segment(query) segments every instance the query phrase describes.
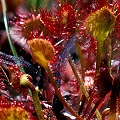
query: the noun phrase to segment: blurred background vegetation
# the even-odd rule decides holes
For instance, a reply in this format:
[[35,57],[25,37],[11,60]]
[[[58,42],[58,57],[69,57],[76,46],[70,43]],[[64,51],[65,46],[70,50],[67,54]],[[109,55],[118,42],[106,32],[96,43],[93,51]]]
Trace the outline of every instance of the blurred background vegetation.
[[[6,4],[7,11],[7,15],[8,21],[12,21],[17,14],[21,12],[22,13],[27,12],[25,11],[30,11],[37,10],[41,7],[43,8],[47,7],[49,9],[52,7],[57,6],[57,2],[60,1],[65,1],[63,0],[5,0]],[[11,50],[9,45],[8,40],[5,29],[3,16],[2,5],[0,0],[0,51],[4,52],[8,54],[11,54]],[[76,0],[65,0],[68,2],[72,2],[72,4],[74,4]],[[19,52],[21,50],[15,43],[15,46],[17,46],[16,50]]]
[[[40,7],[40,5],[43,9],[46,5],[48,8],[52,8],[51,7],[56,5],[56,0],[5,0],[6,4],[7,12],[7,17],[8,21],[12,21],[14,18],[18,13],[19,12],[23,13],[27,11],[38,10]],[[0,51],[7,53],[7,54],[11,54],[11,50],[9,44],[7,36],[5,29],[3,15],[2,4],[0,0]],[[18,47],[15,43],[16,48],[18,51],[19,52],[20,50],[19,45]]]

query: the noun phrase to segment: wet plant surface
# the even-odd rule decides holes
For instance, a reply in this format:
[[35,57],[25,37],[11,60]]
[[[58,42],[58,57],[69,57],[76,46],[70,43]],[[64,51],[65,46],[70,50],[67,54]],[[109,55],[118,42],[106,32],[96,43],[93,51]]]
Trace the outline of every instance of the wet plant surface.
[[120,68],[119,70],[120,64],[120,39],[120,4],[119,0],[51,0],[53,1],[47,0],[42,1],[36,0],[8,0],[0,0],[0,17],[1,15],[0,24],[0,120],[119,120],[120,118]]

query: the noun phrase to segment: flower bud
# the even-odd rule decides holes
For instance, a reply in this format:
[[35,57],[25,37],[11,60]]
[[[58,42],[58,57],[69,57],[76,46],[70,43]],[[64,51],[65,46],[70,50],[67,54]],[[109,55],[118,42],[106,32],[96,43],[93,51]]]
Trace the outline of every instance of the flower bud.
[[54,55],[54,48],[52,44],[46,40],[45,39],[41,39],[37,38],[37,39],[30,40],[29,43],[32,54],[33,59],[38,63],[40,64],[45,68],[47,68],[48,65],[51,60],[53,59]]
[[104,7],[91,14],[90,15],[86,20],[86,27],[89,32],[99,41],[100,41],[102,40],[103,42],[114,29],[115,24],[116,20],[116,18],[114,14],[111,10],[106,7]]

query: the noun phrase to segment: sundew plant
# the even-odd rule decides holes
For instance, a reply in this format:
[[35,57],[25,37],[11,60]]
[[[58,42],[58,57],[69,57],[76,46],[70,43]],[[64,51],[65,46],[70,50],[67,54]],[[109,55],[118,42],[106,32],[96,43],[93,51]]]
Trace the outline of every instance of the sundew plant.
[[47,0],[41,1],[43,0],[0,0],[0,17],[1,15],[0,24],[0,120],[119,120],[120,118],[120,44],[120,0]]

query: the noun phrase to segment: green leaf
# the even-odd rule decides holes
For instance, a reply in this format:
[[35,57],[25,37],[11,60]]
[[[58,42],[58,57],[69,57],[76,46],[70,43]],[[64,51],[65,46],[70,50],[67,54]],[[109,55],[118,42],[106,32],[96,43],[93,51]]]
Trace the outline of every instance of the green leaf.
[[[18,57],[18,55],[13,42],[11,37],[8,23],[7,16],[7,12],[5,0],[1,0],[3,12],[4,22],[6,31],[8,38],[8,42],[9,40],[10,47],[14,56],[17,57]],[[20,69],[23,73],[24,71],[23,67],[22,66]],[[20,64],[19,60],[18,62],[17,60],[17,64]]]

